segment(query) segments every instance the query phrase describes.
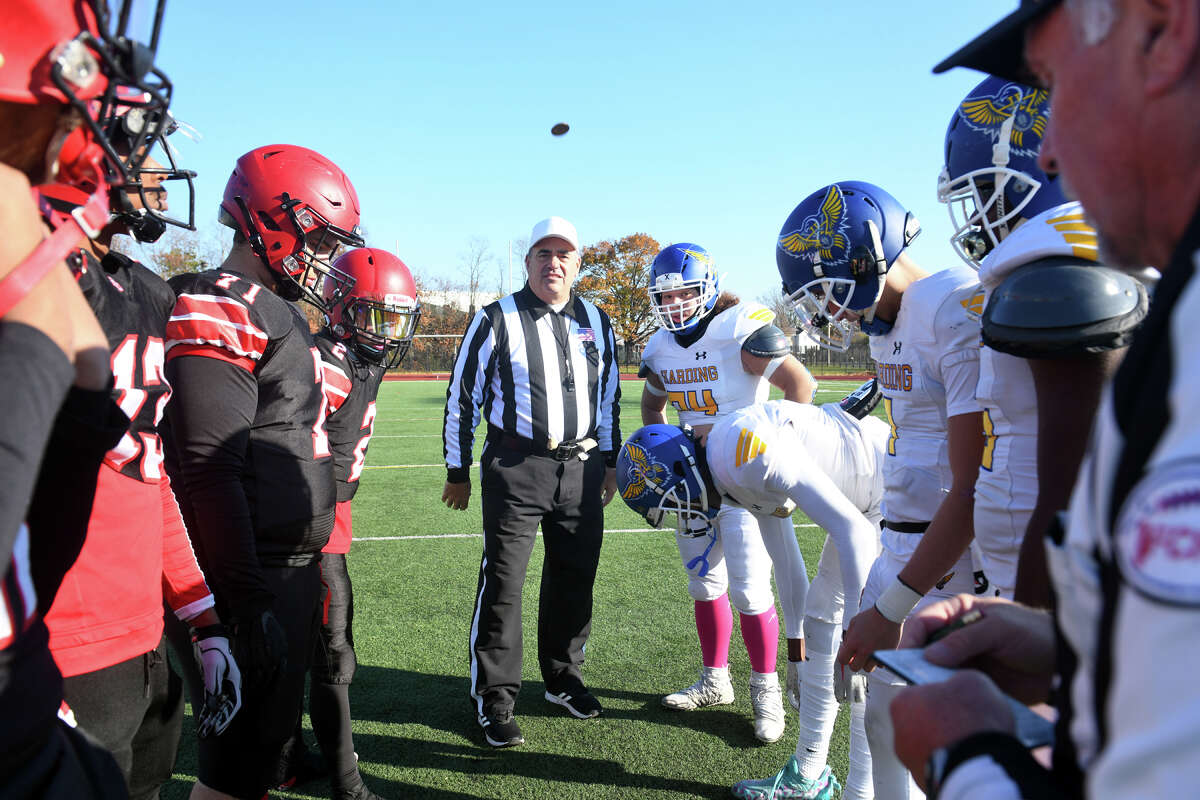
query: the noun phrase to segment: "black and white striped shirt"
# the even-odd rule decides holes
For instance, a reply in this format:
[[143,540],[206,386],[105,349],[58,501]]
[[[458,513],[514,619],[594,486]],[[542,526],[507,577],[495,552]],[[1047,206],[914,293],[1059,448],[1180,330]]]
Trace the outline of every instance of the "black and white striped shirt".
[[614,459],[621,443],[618,420],[620,391],[613,330],[606,314],[589,301],[573,296],[559,314],[536,296],[528,286],[486,306],[476,313],[464,335],[448,389],[443,433],[445,458],[450,482],[465,482],[471,462],[474,434],[481,412],[488,423],[508,435],[529,439],[539,448],[552,439],[560,442],[592,437],[610,462]]

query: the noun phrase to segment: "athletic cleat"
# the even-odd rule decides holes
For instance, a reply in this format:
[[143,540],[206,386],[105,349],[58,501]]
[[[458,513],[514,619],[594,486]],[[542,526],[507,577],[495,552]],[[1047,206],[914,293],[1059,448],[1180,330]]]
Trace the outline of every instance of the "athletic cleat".
[[516,722],[511,709],[500,709],[486,713],[478,719],[486,742],[495,749],[520,745],[525,741]]
[[545,700],[563,707],[576,718],[583,719],[599,717],[603,710],[601,704],[586,688],[580,686],[579,690],[553,693],[548,690],[545,693]]
[[726,705],[734,702],[734,690],[730,679],[728,666],[718,667],[702,667],[699,680],[687,688],[663,697],[661,702],[664,707],[676,710],[691,710],[714,705]]
[[741,781],[732,787],[732,795],[743,800],[832,800],[841,787],[828,766],[824,767],[819,777],[810,781],[801,776],[798,763],[794,754],[780,772],[771,778]]
[[292,790],[319,779],[329,776],[330,772],[329,766],[321,754],[310,750],[302,741],[284,755],[276,772],[274,788],[278,790]]
[[754,728],[756,738],[769,744],[782,738],[785,726],[785,719],[782,701],[782,692],[776,673],[759,674],[753,672],[750,682],[751,701],[754,715]]

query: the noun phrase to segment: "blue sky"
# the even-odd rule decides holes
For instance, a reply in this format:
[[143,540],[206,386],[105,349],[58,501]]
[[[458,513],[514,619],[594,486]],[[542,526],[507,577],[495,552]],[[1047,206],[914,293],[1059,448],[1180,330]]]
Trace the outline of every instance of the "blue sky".
[[[255,146],[286,141],[320,150],[347,171],[358,191],[370,244],[396,251],[419,275],[455,278],[469,239],[482,236],[505,263],[509,239],[524,239],[536,220],[555,213],[574,221],[585,244],[643,231],[662,242],[693,241],[713,253],[733,290],[754,298],[778,286],[773,243],[786,216],[803,197],[835,179],[860,179],[883,185],[920,218],[924,228],[911,253],[931,270],[957,262],[948,242],[949,216],[934,194],[945,129],[956,104],[982,76],[964,69],[934,78],[931,65],[1015,7],[1012,0],[939,0],[927,2],[660,2],[453,4],[344,0],[340,3],[173,0],[169,6],[158,60],[177,86],[173,110],[204,137],[181,145],[185,165],[198,171],[197,216],[200,229],[214,230],[218,201],[235,158]],[[572,126],[567,136],[551,137],[549,127],[562,120]]]

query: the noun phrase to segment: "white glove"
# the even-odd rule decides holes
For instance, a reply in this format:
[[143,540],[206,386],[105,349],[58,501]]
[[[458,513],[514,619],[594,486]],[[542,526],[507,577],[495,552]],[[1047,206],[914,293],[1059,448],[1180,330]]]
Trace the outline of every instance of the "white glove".
[[800,704],[801,680],[799,670],[802,662],[787,660],[786,683],[787,695],[789,702],[794,709],[799,710]]
[[200,710],[197,720],[197,734],[204,739],[211,735],[220,735],[228,726],[241,707],[241,696],[242,680],[240,671],[231,651],[228,631],[222,624],[201,627],[192,631],[194,655],[202,674],[204,687],[204,707]]
[[852,671],[840,663],[834,662],[834,691],[835,699],[840,703],[854,702],[858,704],[866,701],[867,674],[863,671]]

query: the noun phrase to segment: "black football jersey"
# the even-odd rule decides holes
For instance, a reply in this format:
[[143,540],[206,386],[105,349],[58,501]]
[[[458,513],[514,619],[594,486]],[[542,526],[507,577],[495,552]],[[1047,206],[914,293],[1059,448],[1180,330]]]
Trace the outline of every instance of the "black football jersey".
[[337,499],[339,503],[351,500],[356,492],[365,462],[365,458],[376,420],[376,399],[386,370],[380,365],[367,362],[357,356],[344,344],[336,341],[324,332],[315,337],[324,362],[324,379],[329,412],[327,430],[334,457],[334,469],[337,482]]
[[[199,538],[210,563],[214,561],[211,542],[231,541],[221,528],[240,524],[247,512],[253,529],[253,545],[260,559],[318,553],[327,540],[333,523],[335,499],[332,456],[325,428],[326,407],[322,362],[302,311],[253,279],[235,272],[215,270],[178,276],[169,281],[178,298],[166,328],[167,373],[176,392],[167,412],[174,456],[179,462],[180,477],[172,474],[177,493],[181,494],[194,539]],[[231,486],[230,472],[236,470],[240,487]],[[230,576],[217,565],[216,581]]]
[[161,480],[163,455],[157,428],[171,394],[171,388],[165,377],[165,328],[175,302],[175,294],[163,279],[141,264],[119,253],[110,252],[99,262],[87,254],[79,274],[78,281],[109,342],[114,383],[114,400],[130,419],[130,427],[117,446],[106,454],[105,464],[129,477],[149,483]]

